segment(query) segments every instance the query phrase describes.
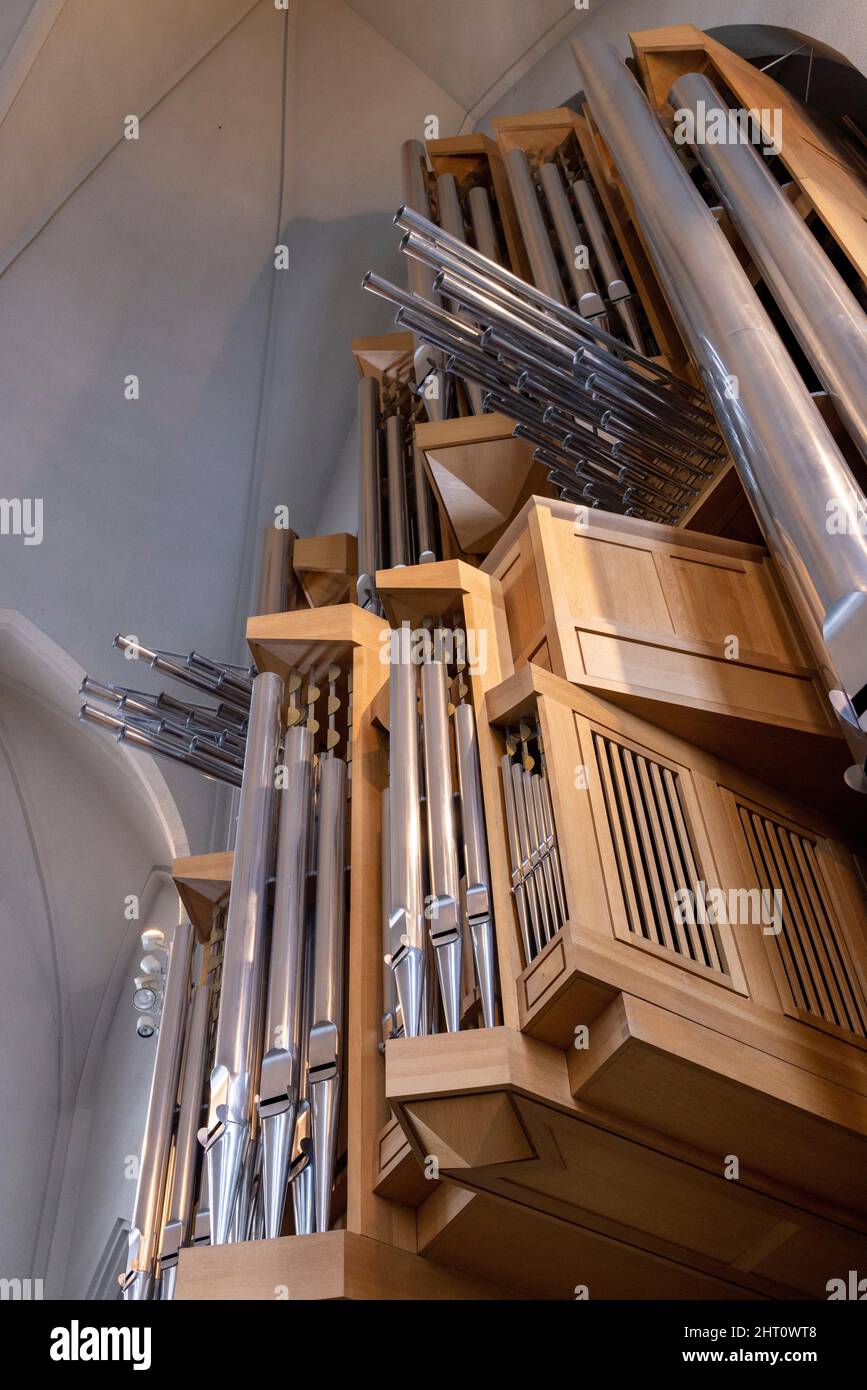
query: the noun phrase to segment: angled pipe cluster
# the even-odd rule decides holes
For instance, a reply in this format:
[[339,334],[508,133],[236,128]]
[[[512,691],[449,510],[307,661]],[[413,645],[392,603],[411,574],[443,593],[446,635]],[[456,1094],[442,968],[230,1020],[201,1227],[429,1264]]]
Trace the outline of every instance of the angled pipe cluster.
[[155,695],[85,676],[79,692],[101,702],[97,705],[85,702],[78,715],[82,720],[113,732],[118,740],[175,763],[183,763],[211,778],[239,788],[241,784],[254,669],[216,662],[193,651],[186,657],[145,647],[134,639],[118,635],[113,644],[132,658],[198,691],[219,698],[217,707],[186,703],[162,692]]
[[402,250],[436,272],[434,283],[448,302],[459,308],[462,317],[405,292],[370,271],[363,286],[397,306],[396,321],[442,349],[447,371],[454,371],[484,387],[486,408],[502,411],[516,420],[515,434],[531,441],[561,496],[575,502],[675,524],[693,504],[724,458],[725,450],[713,416],[702,394],[572,309],[525,282],[410,209],[402,208],[394,220],[406,231]]

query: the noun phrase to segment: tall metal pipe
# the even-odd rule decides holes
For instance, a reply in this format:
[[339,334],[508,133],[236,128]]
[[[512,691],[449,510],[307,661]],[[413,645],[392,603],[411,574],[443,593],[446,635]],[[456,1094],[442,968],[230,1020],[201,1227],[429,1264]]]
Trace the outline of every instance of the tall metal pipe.
[[208,1165],[212,1245],[227,1244],[250,1141],[253,1100],[258,1078],[256,1072],[261,1040],[261,989],[263,977],[268,875],[271,866],[275,778],[284,681],[274,673],[264,672],[254,682],[225,934],[219,1013],[210,1086],[208,1125],[203,1137]]
[[634,308],[629,302],[631,290],[624,280],[606,229],[589,186],[585,180],[579,179],[572,182],[572,188],[585,231],[589,239],[605,283],[607,296],[615,305],[624,328],[634,349],[643,353],[644,345]]
[[302,1001],[306,876],[309,828],[312,807],[313,733],[305,726],[297,725],[286,732],[284,749],[285,783],[277,793],[278,807],[277,851],[263,1057],[259,1093],[259,1112],[262,1147],[262,1199],[265,1238],[274,1238],[280,1235],[287,1187],[301,1079],[299,1065]]
[[460,703],[454,712],[456,753],[461,806],[462,837],[464,850],[464,876],[462,897],[471,939],[477,984],[479,989],[484,1026],[495,1026],[496,971],[489,863],[481,783],[477,731],[473,707],[468,703]]
[[160,1026],[140,1158],[138,1179],[129,1235],[127,1271],[120,1282],[126,1301],[146,1301],[152,1297],[158,1241],[163,1210],[173,1121],[177,1095],[189,991],[193,940],[193,929],[185,919],[176,926],[169,956]]
[[412,463],[415,506],[417,563],[430,563],[436,560],[436,548],[432,494],[430,485],[424,466],[424,459],[422,451],[413,439],[412,446]]
[[[453,236],[462,241],[467,241],[456,179],[451,173],[444,173],[437,178],[437,187],[440,225]],[[470,406],[474,414],[483,414],[482,395],[480,388],[474,382],[466,382],[465,387]]]
[[480,184],[470,189],[467,197],[476,248],[482,255],[499,264],[501,258],[498,238],[487,189]]
[[[639,86],[611,46],[593,38],[574,44],[588,102],[629,195],[651,257],[712,402],[740,476],[806,632],[857,765],[864,766],[867,744],[863,721],[867,691],[867,541],[862,520],[867,503],[725,237],[679,161]],[[867,784],[856,769],[848,778],[853,785]]]
[[460,1030],[462,961],[463,941],[460,916],[458,861],[451,772],[451,752],[445,667],[440,661],[428,661],[420,667],[423,710],[423,733],[430,889],[429,928],[447,1031],[456,1032]]
[[278,528],[272,524],[265,528],[262,543],[262,554],[255,612],[258,615],[285,611],[288,591],[288,531],[284,528]]
[[[308,1087],[308,1048],[313,1019],[315,952],[314,942],[315,912],[311,905],[305,915],[305,929],[303,999],[303,1017],[299,1057],[300,1094],[295,1123],[290,1173],[290,1186],[292,1195],[294,1230],[296,1235],[314,1234],[316,1230],[314,1166],[312,1148],[311,1115]],[[311,835],[309,841],[308,871],[312,872],[315,867],[315,836]]]
[[[426,218],[430,218],[431,210],[426,178],[427,158],[424,146],[419,140],[408,140],[401,146],[401,168],[403,197],[406,204]],[[438,357],[424,346],[417,343],[414,355],[416,366],[416,375],[420,376],[428,372],[427,359],[433,359],[433,372],[437,385],[437,395],[424,397],[429,420],[441,420],[444,416],[444,379]],[[433,289],[433,276],[427,268],[419,264],[409,269],[409,285],[412,292],[434,304],[438,303],[438,298]]]
[[567,301],[545,223],[540,209],[537,195],[524,151],[516,147],[506,153],[505,162],[514,199],[516,211],[536,287],[549,297],[564,305]]
[[357,596],[360,606],[381,611],[375,588],[375,574],[380,565],[380,496],[379,463],[379,387],[374,377],[362,377],[358,384],[358,399],[360,446],[360,468]]
[[406,470],[404,450],[404,433],[405,425],[402,415],[391,415],[386,422],[386,437],[389,534],[389,563],[392,568],[405,566],[408,560],[407,541],[407,507]]
[[[862,456],[867,460],[867,316],[753,145],[748,142],[748,131],[743,130],[743,142],[711,144],[702,140],[690,140],[695,156],[715,189],[758,270],[826,389],[842,422],[850,433]],[[678,78],[671,88],[671,105],[695,114],[701,102],[705,113],[720,111],[728,121],[729,108],[712,82],[704,74],[690,73]]]
[[192,1243],[192,1218],[198,1157],[200,1152],[197,1137],[204,1098],[204,1084],[207,1059],[208,1029],[211,995],[207,984],[198,984],[194,989],[188,1012],[184,1058],[176,1132],[171,1194],[162,1235],[160,1255],[160,1297],[163,1302],[174,1299],[180,1248]]
[[392,968],[406,1036],[419,1036],[421,1031],[422,1006],[426,985],[426,955],[424,931],[416,667],[413,661],[410,628],[403,627],[392,632],[390,659],[389,705],[390,868],[389,963]]
[[539,171],[540,182],[567,272],[572,284],[579,313],[588,318],[604,315],[604,305],[598,292],[592,272],[586,268],[581,268],[575,264],[581,240],[573,213],[566,196],[559,170],[555,164],[547,162],[541,165]]
[[313,1022],[308,1042],[308,1092],[311,1110],[317,1232],[328,1231],[337,1144],[344,1035],[345,873],[346,762],[333,756],[321,759],[319,766],[319,820],[317,842],[316,899],[314,939]]

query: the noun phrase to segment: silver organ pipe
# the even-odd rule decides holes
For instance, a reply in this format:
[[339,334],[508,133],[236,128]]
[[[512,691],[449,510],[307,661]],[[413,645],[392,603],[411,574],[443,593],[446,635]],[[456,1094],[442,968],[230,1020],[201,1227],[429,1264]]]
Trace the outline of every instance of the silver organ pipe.
[[145,1301],[153,1296],[161,1221],[165,1199],[173,1118],[178,1092],[185,1023],[189,999],[193,938],[192,927],[188,921],[182,921],[176,926],[169,956],[161,1019],[139,1164],[139,1174],[129,1236],[129,1252],[127,1270],[120,1283],[126,1301]]
[[[853,786],[867,791],[863,769],[867,753],[867,536],[861,523],[867,503],[725,237],[680,162],[637,83],[611,46],[594,39],[574,45],[591,110],[631,199],[650,254],[710,398],[731,453],[794,606],[803,623],[855,763],[848,776]],[[827,526],[829,507],[837,508],[843,523],[832,536]]]

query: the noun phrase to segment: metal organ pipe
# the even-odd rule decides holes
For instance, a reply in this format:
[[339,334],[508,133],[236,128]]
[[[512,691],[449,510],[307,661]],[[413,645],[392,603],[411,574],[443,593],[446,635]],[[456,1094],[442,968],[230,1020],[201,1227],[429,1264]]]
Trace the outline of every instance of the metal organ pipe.
[[467,199],[476,248],[482,255],[499,264],[501,258],[497,233],[492,214],[490,201],[487,190],[481,186],[475,186],[468,192]]
[[422,857],[416,668],[412,659],[409,628],[392,631],[389,692],[390,716],[389,786],[390,790],[390,862],[389,963],[393,971],[405,1035],[415,1037],[421,1034],[422,1004],[426,986],[426,956],[423,921]]
[[480,993],[483,1021],[486,1027],[495,1027],[496,968],[489,865],[480,772],[477,732],[473,707],[468,703],[461,703],[454,709],[455,737],[461,808],[461,824],[464,849],[464,873],[462,896],[472,945],[476,976]]
[[[431,212],[426,180],[427,158],[424,146],[419,140],[408,140],[401,147],[402,188],[405,203],[426,218],[430,218]],[[422,344],[417,344],[414,356],[417,376],[424,377],[432,371],[437,381],[437,395],[424,397],[428,416],[432,420],[441,420],[444,416],[444,379],[437,355]],[[438,298],[433,289],[433,275],[425,266],[418,265],[409,269],[409,283],[411,291],[433,304],[438,304]]]
[[447,1030],[456,1033],[460,1028],[462,941],[456,832],[454,819],[446,678],[446,670],[440,661],[428,661],[421,668],[426,798],[431,902],[429,910],[430,933]]
[[406,473],[404,450],[404,419],[399,415],[391,415],[386,422],[386,438],[390,564],[391,568],[405,566],[408,560],[407,535],[407,506]]
[[541,213],[535,188],[524,151],[518,147],[507,151],[505,161],[517,213],[534,281],[539,290],[549,297],[565,305],[566,299],[555,257],[551,248],[548,231]]
[[208,1167],[212,1245],[228,1243],[251,1135],[253,1098],[257,1079],[255,1071],[260,1049],[261,1010],[267,881],[271,862],[275,773],[284,682],[274,673],[265,672],[254,680],[225,936],[219,1014],[210,1087],[208,1127],[203,1137]]
[[316,1220],[316,1231],[328,1231],[337,1143],[343,1046],[345,906],[345,836],[347,769],[344,760],[331,756],[321,759],[319,766],[319,811],[314,948],[312,1024],[308,1044],[308,1094],[311,1108]]
[[540,166],[539,177],[564,262],[572,284],[579,313],[588,318],[604,315],[604,306],[598,292],[592,272],[588,269],[582,269],[575,265],[576,256],[581,240],[573,213],[566,196],[559,170],[554,164],[547,162]]
[[[611,46],[591,38],[574,46],[592,113],[626,187],[651,256],[707,390],[741,478],[807,633],[857,766],[848,774],[851,784],[867,791],[862,769],[867,752],[863,715],[867,698],[867,541],[862,522],[866,502],[789,356],[719,227],[680,163],[639,86]],[[827,524],[832,511],[838,519],[832,533]]]
[[200,1149],[197,1138],[203,1102],[211,993],[207,984],[199,984],[194,988],[188,1014],[186,1042],[177,1122],[171,1195],[162,1237],[159,1265],[160,1269],[160,1299],[167,1302],[174,1298],[180,1247],[191,1243],[193,1206],[195,1197],[194,1185]]
[[193,939],[192,927],[188,921],[182,921],[176,926],[169,956],[161,1019],[139,1166],[139,1174],[129,1236],[128,1269],[120,1282],[126,1301],[146,1301],[152,1297],[158,1241],[163,1210],[173,1117],[177,1098],[184,1029],[188,1005]]
[[[758,270],[801,345],[863,457],[867,460],[867,319],[858,302],[768,168],[762,157],[746,139],[743,143],[692,143],[693,152],[718,194]],[[672,104],[694,113],[699,102],[707,110],[721,110],[728,120],[729,109],[713,84],[703,74],[691,73],[678,78],[671,90]]]
[[375,574],[380,565],[380,502],[378,442],[379,408],[379,387],[374,377],[362,377],[358,384],[358,400],[360,439],[360,488],[358,542],[358,567],[357,593],[359,605],[378,612],[380,607],[375,588]]
[[312,805],[313,734],[306,726],[298,725],[287,730],[284,749],[285,785],[277,792],[278,808],[277,851],[263,1059],[259,1089],[259,1113],[262,1148],[262,1188],[265,1238],[280,1236],[301,1082],[300,1059],[306,885],[309,827]]
[[[437,178],[437,187],[440,225],[453,236],[462,241],[466,240],[463,216],[461,208],[456,179],[453,174],[445,173]],[[474,414],[483,414],[482,392],[476,383],[466,381],[465,386],[470,406]]]

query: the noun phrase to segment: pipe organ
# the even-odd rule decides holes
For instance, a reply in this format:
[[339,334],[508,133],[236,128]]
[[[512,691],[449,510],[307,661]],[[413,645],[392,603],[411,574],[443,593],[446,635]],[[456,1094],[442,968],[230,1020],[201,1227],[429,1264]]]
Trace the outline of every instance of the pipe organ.
[[[116,644],[186,690],[157,696],[87,677],[82,717],[132,744],[230,786],[239,796],[234,850],[176,861],[173,874],[187,915],[172,943],[124,1292],[126,1298],[309,1298],[571,1298],[577,1282],[599,1298],[823,1298],[827,1280],[867,1260],[862,1170],[867,1148],[867,921],[863,825],[867,734],[867,559],[863,461],[865,186],[839,158],[816,167],[800,111],[775,82],[696,29],[633,34],[634,73],[597,40],[576,45],[583,105],[494,121],[495,135],[406,142],[394,157],[405,288],[369,271],[363,287],[394,305],[396,332],[352,344],[358,372],[359,498],[357,536],[301,537],[268,529],[246,667],[160,651],[123,637]],[[704,103],[719,108],[781,107],[784,125],[775,166],[749,145],[677,145],[670,113]],[[817,207],[839,252],[832,265],[808,219]],[[825,389],[815,393],[792,354],[797,340]],[[763,282],[783,313],[773,323],[754,288]],[[740,1181],[723,1176],[729,1155],[740,1159]]]

